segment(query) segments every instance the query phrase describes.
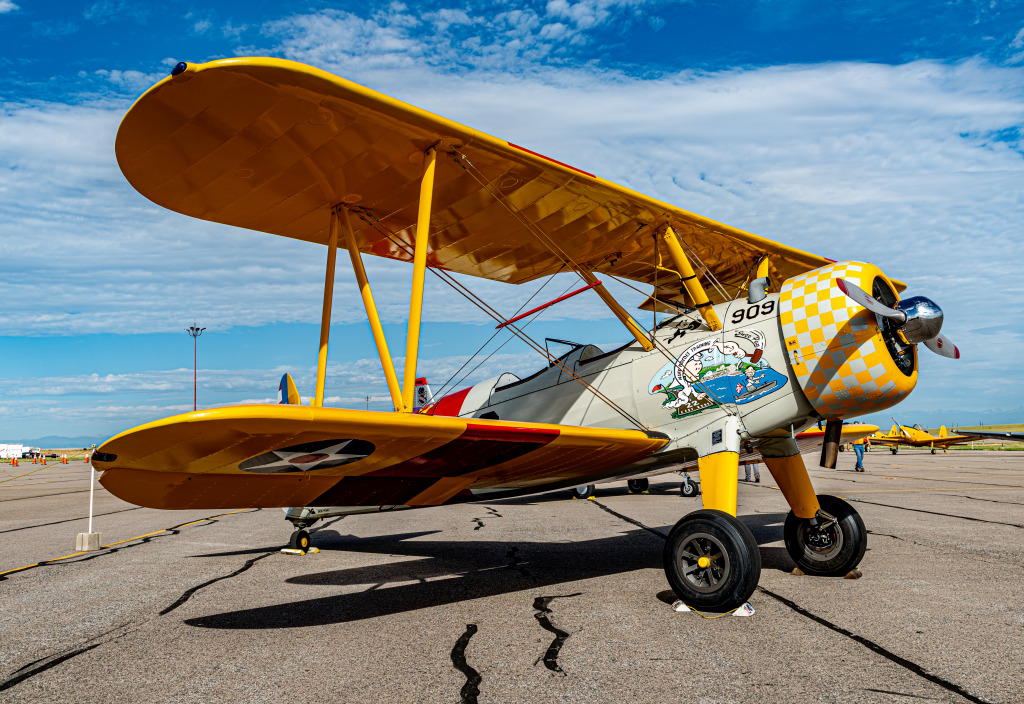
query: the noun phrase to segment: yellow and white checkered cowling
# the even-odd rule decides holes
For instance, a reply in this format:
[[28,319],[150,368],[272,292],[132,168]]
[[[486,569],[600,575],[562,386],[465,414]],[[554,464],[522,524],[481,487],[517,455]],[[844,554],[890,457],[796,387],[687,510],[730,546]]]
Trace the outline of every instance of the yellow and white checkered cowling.
[[875,315],[846,296],[835,283],[836,278],[843,278],[872,293],[875,278],[880,277],[895,292],[892,282],[875,265],[858,262],[838,262],[786,280],[780,291],[780,321],[789,361],[809,402],[823,418],[836,418],[856,416],[884,409],[896,404],[912,391],[917,381],[916,348],[912,348],[914,362],[911,374],[907,375],[898,368],[887,348]]

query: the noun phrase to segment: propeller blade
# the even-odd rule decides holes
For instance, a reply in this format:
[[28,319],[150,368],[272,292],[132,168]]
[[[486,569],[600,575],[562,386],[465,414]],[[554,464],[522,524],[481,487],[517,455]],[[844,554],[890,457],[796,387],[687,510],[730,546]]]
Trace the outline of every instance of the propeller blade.
[[960,359],[960,353],[955,344],[943,335],[940,334],[935,337],[924,341],[924,345],[930,350],[935,353],[945,357],[956,359]]
[[836,284],[847,297],[868,310],[882,316],[896,320],[901,325],[907,321],[907,314],[903,311],[891,309],[878,301],[854,284],[842,278],[836,278]]

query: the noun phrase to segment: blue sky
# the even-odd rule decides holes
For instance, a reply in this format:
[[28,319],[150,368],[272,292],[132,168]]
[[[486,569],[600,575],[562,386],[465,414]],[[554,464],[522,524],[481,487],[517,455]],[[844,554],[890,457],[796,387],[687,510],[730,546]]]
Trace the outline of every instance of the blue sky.
[[[142,422],[191,408],[192,341],[183,331],[194,321],[208,329],[199,340],[200,406],[270,399],[283,370],[292,372],[305,396],[312,390],[322,277],[323,248],[205,223],[161,210],[135,193],[117,170],[112,145],[119,119],[134,98],[181,60],[199,62],[234,55],[272,55],[304,61],[693,211],[835,259],[869,259],[944,307],[946,332],[964,351],[958,364],[923,353],[921,381],[915,393],[895,410],[902,423],[963,423],[1024,421],[1024,309],[1020,303],[1024,208],[1024,5],[1020,2],[836,2],[597,0],[534,2],[331,3],[43,2],[0,0],[0,240],[5,273],[0,280],[0,442],[54,435],[100,438]],[[350,272],[342,267],[338,276],[327,396],[333,405],[387,408],[386,393]],[[466,302],[430,285],[421,371],[437,386],[491,335],[492,329]],[[544,314],[530,332],[610,345],[627,338],[594,297],[583,295]],[[402,350],[409,269],[390,262],[367,261],[395,350]],[[541,362],[520,343],[510,342],[468,378],[467,383],[505,371],[529,372]],[[537,289],[474,282],[481,296],[514,309]],[[540,297],[553,298],[572,282],[555,280]]]

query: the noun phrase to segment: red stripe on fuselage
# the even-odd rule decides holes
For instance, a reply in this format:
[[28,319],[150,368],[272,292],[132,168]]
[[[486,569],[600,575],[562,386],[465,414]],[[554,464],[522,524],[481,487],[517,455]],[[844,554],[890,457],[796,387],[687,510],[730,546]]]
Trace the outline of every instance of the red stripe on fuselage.
[[463,403],[465,399],[472,387],[467,387],[466,389],[447,395],[442,398],[430,407],[426,412],[427,415],[444,416],[456,417],[460,414]]

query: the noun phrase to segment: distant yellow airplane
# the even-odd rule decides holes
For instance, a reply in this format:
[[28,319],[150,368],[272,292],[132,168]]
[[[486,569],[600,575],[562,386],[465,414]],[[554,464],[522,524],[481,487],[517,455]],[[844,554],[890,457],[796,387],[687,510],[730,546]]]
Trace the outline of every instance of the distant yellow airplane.
[[872,444],[879,444],[888,446],[892,454],[897,454],[899,445],[905,445],[913,447],[930,447],[932,455],[940,447],[945,453],[949,445],[958,444],[969,442],[977,438],[964,435],[950,435],[944,425],[940,427],[938,436],[933,436],[920,425],[905,426],[898,423],[893,425],[888,434],[876,433],[868,438]]

